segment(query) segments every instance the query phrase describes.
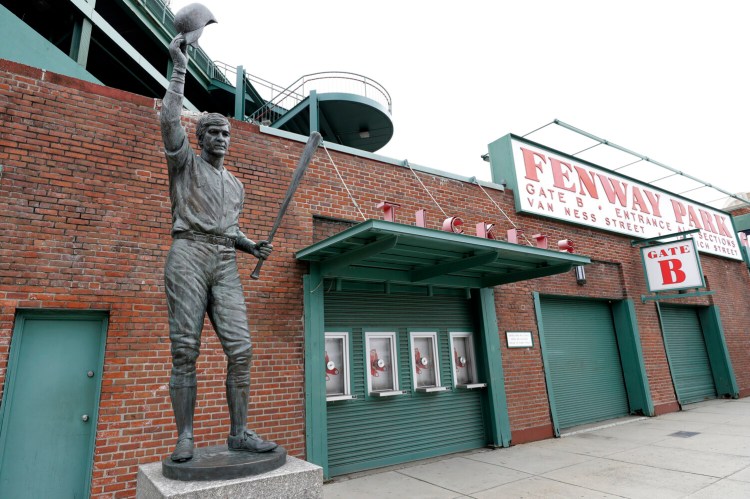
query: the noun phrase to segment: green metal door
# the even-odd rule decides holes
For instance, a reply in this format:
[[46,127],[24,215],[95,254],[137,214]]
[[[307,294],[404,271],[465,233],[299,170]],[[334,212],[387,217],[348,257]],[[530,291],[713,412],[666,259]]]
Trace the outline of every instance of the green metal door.
[[587,423],[624,416],[630,413],[611,309],[609,302],[574,299],[545,297],[541,299],[543,352],[548,376],[548,390],[550,394],[550,401],[559,428],[566,428]]
[[664,305],[660,305],[660,314],[665,345],[674,385],[678,400],[682,404],[686,404],[716,397],[716,390],[703,332],[697,310],[693,307],[684,307]]
[[[453,389],[450,340],[450,331],[476,331],[475,305],[462,289],[443,296],[436,295],[398,293],[395,286],[391,294],[358,292],[328,292],[325,296],[325,327],[349,331],[352,354],[352,392],[357,398],[353,400],[329,403],[327,407],[328,461],[331,476],[486,446],[488,439],[484,422],[483,396],[485,390]],[[381,399],[367,397],[365,354],[365,332],[372,329],[396,332],[399,388],[407,394]],[[441,384],[451,389],[438,393],[416,393],[413,384],[409,343],[409,331],[415,328],[437,332]]]
[[86,498],[88,494],[92,463],[106,324],[106,317],[42,314],[17,316],[11,348],[9,368],[3,400],[0,440],[0,498]]

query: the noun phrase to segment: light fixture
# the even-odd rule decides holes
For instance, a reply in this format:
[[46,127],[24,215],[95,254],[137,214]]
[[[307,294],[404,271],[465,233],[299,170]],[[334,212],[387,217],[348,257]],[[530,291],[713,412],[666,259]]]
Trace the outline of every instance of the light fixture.
[[584,285],[586,282],[585,268],[582,266],[575,266],[574,269],[576,281],[578,285]]
[[370,132],[368,129],[364,128],[359,131],[359,137],[362,139],[366,139],[370,138]]

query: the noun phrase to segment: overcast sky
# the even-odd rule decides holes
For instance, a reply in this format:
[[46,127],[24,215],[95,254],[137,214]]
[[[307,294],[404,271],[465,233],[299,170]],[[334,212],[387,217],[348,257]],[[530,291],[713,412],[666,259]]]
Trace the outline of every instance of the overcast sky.
[[[747,68],[750,48],[749,3],[741,1],[585,1],[573,0],[462,2],[435,0],[383,0],[367,2],[335,0],[267,2],[238,2],[234,0],[204,0],[220,23],[206,28],[200,43],[209,56],[285,87],[302,75],[323,71],[348,71],[368,76],[386,87],[393,101],[394,138],[378,154],[442,170],[489,179],[489,166],[480,158],[489,143],[508,133],[524,135],[555,118],[733,192],[750,190],[748,142],[750,135],[750,72]],[[191,2],[171,0],[173,12]]]

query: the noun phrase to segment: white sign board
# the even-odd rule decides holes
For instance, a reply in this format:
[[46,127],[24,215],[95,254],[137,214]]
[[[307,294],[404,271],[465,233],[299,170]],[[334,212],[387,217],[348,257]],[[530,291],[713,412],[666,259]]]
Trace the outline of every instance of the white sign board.
[[510,140],[517,183],[516,196],[517,210],[644,239],[696,229],[700,229],[695,238],[699,251],[742,261],[742,256],[730,215],[618,174],[554,151],[511,138]]
[[507,331],[506,336],[507,344],[508,348],[528,348],[533,347],[533,340],[531,332],[517,332]]
[[651,246],[641,247],[641,254],[649,291],[653,292],[666,291],[672,291],[691,288],[700,288],[705,286],[698,253],[693,238]]

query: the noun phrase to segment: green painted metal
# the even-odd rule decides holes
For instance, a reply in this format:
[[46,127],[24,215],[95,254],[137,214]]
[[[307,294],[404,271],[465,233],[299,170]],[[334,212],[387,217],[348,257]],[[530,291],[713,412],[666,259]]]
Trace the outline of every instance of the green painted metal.
[[557,433],[562,429],[593,422],[624,416],[629,413],[628,401],[615,331],[612,312],[608,302],[582,299],[557,297],[540,297],[539,302],[543,327],[540,327],[540,338],[544,352],[545,372],[548,376],[547,384],[554,394],[554,425]]
[[[412,357],[409,345],[409,331],[433,331],[437,333],[441,385],[453,387],[449,333],[453,331],[477,331],[474,303],[458,291],[435,290],[436,294],[429,296],[423,288],[394,286],[390,294],[384,294],[382,285],[343,282],[340,291],[325,285],[325,329],[350,332],[352,393],[357,399],[328,403],[328,465],[331,476],[481,447],[488,443],[488,435],[482,409],[484,390],[449,390],[436,393],[417,393],[412,385]],[[380,399],[367,395],[365,336],[366,331],[396,332],[399,388],[408,394]],[[323,360],[323,349],[316,354]]]
[[477,360],[487,383],[487,394],[483,401],[487,415],[486,420],[490,445],[498,447],[508,447],[511,443],[511,430],[508,412],[501,353],[501,349],[495,303],[494,290],[490,288],[483,288],[478,291],[478,298],[480,310],[480,326],[481,332],[479,339],[482,343]]
[[319,116],[318,93],[313,89],[309,94],[308,100],[309,114],[309,125],[310,135],[314,131],[320,132]]
[[629,407],[631,413],[639,412],[648,416],[654,416],[655,413],[643,356],[635,308],[632,299],[612,302],[612,310],[616,335],[628,398]]
[[456,272],[473,268],[477,266],[485,265],[493,263],[498,257],[497,253],[493,252],[485,252],[478,255],[467,257],[456,261],[452,261],[423,268],[412,272],[411,278],[413,282],[419,282],[430,278],[444,275],[452,272]]
[[533,298],[541,351],[548,397],[550,408],[550,414],[553,428],[553,432],[556,437],[560,437],[560,429],[559,418],[557,408],[557,400],[554,386],[551,382],[552,376],[551,366],[550,349],[546,343],[545,338],[546,338],[544,318],[542,312],[541,295],[537,292],[533,292]]
[[631,240],[631,247],[646,245],[656,242],[664,241],[665,239],[678,238],[683,238],[686,236],[700,232],[700,229],[691,229],[691,230],[667,234],[656,237],[644,239],[637,239]]
[[715,294],[715,291],[695,291],[697,292],[685,293],[674,294],[662,293],[658,293],[658,292],[654,295],[641,295],[641,300],[643,304],[649,301],[659,301],[671,299],[682,299],[686,298],[695,297],[709,296]]
[[336,255],[325,260],[322,264],[322,273],[327,276],[335,274],[337,270],[359,262],[362,260],[393,248],[398,241],[398,236],[387,236],[358,247],[348,252]]
[[107,315],[86,313],[78,314],[30,312],[21,312],[16,318],[2,408],[2,428],[0,432],[0,497],[38,497],[51,498],[88,497],[92,471],[97,419],[106,339]]
[[[471,288],[480,288],[568,271],[574,265],[584,265],[591,262],[587,257],[454,233],[377,220],[368,220],[302,250],[296,254],[297,259],[322,263],[323,277],[343,277],[404,283],[420,282],[426,284]],[[498,257],[487,260],[483,258],[468,260],[476,256],[493,253]],[[442,271],[437,276],[425,277],[436,267]],[[397,240],[392,247],[384,241],[397,236]],[[472,262],[475,266],[467,268],[466,262]],[[454,270],[446,270],[452,265],[456,266]]]
[[697,309],[698,315],[704,334],[704,338],[716,389],[719,396],[725,396],[733,398],[739,398],[739,390],[732,365],[725,339],[718,305],[712,305],[707,307],[701,307]]
[[243,66],[238,66],[236,69],[235,96],[234,111],[234,117],[238,120],[244,120],[246,115],[245,108],[246,99],[245,88],[245,72]]
[[680,404],[687,404],[717,397],[715,384],[699,316],[696,308],[691,306],[677,306],[657,303],[667,357],[677,398]]
[[66,54],[35,31],[4,6],[0,4],[0,30],[4,39],[13,42],[0,44],[0,58],[67,75],[86,81],[101,84],[99,80],[79,65]]
[[306,434],[306,460],[322,467],[324,476],[329,477],[328,456],[328,436],[326,427],[327,415],[325,378],[318,373],[325,373],[325,364],[323,352],[325,348],[324,321],[324,300],[323,283],[318,266],[311,263],[310,274],[303,277],[305,340],[305,402]]
[[[85,0],[68,0],[81,11],[85,17],[115,43],[136,63],[142,68],[157,82],[166,89],[169,83],[167,79],[155,68],[128,42],[95,10],[93,5]],[[199,111],[196,107],[185,98],[182,105],[192,111]]]
[[567,263],[561,265],[543,266],[530,270],[503,274],[498,273],[482,279],[482,283],[483,287],[491,287],[509,283],[528,280],[543,277],[564,273],[570,271],[573,266]]
[[733,220],[736,231],[741,231],[750,230],[750,213],[742,215],[733,216]]
[[[279,109],[272,114],[277,117],[270,126],[274,128],[307,136],[313,129],[322,130],[325,140],[366,151],[374,152],[386,145],[393,136],[393,123],[389,111],[380,103],[367,97],[355,94],[336,92],[318,93],[311,90],[310,95],[288,110]],[[365,137],[360,135],[360,131],[368,131],[370,135]],[[333,134],[329,135],[330,130]]]

